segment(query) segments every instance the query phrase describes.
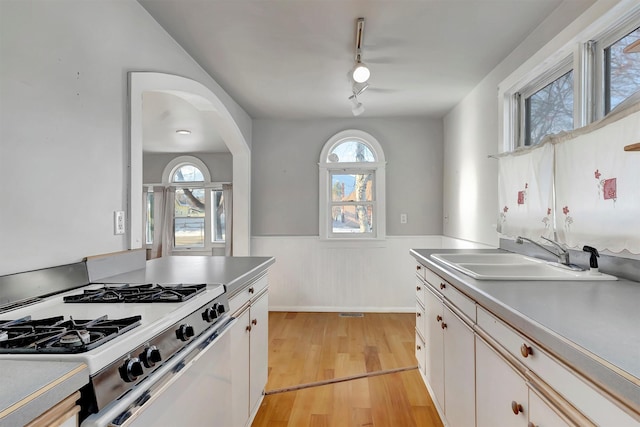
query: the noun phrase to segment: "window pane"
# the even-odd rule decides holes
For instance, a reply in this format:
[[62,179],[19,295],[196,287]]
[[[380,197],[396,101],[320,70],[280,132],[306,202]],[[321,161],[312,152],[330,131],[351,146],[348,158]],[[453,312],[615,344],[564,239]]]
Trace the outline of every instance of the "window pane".
[[193,247],[204,247],[204,229],[205,225],[204,218],[176,218],[174,220],[174,244],[176,248]]
[[525,100],[525,106],[526,121],[525,126],[525,145],[536,145],[547,135],[554,134],[563,131],[573,130],[573,69],[535,93]]
[[365,173],[359,174],[345,174],[331,173],[331,185],[332,191],[331,200],[335,202],[338,201],[373,201],[373,173],[370,171],[362,171]]
[[370,148],[362,142],[355,140],[349,140],[341,143],[332,149],[328,156],[327,161],[331,163],[342,162],[375,162],[375,158]]
[[373,233],[373,207],[370,205],[334,205],[332,208],[332,229],[333,233]]
[[205,190],[202,188],[176,188],[175,201],[174,223],[175,227],[174,232],[176,247],[204,247],[205,215]]
[[212,190],[212,196],[211,198],[213,202],[212,217],[213,229],[212,238],[212,242],[225,242],[225,219],[224,204],[223,191],[219,190]]
[[196,167],[192,165],[184,165],[177,169],[172,178],[172,182],[200,182],[205,181],[202,172]]
[[624,48],[636,40],[640,39],[640,27],[610,46],[605,51],[605,114],[609,112],[622,102],[640,89],[640,54],[631,52],[627,54],[623,52]]
[[154,192],[147,192],[146,195],[146,244],[153,244],[154,224]]

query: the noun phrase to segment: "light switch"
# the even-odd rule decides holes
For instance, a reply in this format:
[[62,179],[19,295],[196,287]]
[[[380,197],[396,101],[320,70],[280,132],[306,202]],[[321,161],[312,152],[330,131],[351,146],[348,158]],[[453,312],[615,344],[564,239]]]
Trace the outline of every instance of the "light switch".
[[406,224],[408,221],[408,217],[406,213],[401,213],[400,216],[400,223],[402,224]]

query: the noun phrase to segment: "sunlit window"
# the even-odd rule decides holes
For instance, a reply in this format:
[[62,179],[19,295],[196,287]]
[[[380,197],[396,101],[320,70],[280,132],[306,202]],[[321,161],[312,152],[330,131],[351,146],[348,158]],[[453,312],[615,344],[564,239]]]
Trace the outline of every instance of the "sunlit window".
[[613,109],[636,92],[640,91],[640,53],[636,52],[625,51],[625,48],[640,39],[640,28],[637,28],[604,49],[604,110],[605,114],[609,113]]
[[525,99],[525,145],[536,145],[540,143],[545,136],[558,133],[562,131],[568,131],[574,128],[573,116],[574,112],[573,79],[573,69],[554,80]]
[[320,229],[322,237],[331,238],[382,238],[384,234],[384,215],[383,211],[384,187],[384,165],[382,149],[374,138],[360,131],[346,131],[338,134],[326,143],[320,163],[321,173],[321,203],[322,208]]

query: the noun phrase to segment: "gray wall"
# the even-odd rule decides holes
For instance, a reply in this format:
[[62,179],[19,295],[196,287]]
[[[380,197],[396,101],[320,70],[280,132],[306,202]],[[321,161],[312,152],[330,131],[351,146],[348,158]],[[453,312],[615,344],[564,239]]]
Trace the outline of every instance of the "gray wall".
[[211,175],[212,182],[232,182],[233,159],[231,153],[181,153],[177,154],[173,153],[143,153],[143,183],[148,184],[155,184],[162,183],[162,175],[167,164],[176,157],[187,155],[195,157],[201,160],[208,168]]
[[251,119],[134,0],[104,1],[64,0],[12,1],[0,0],[0,169],[4,181],[0,191],[0,275],[80,261],[85,256],[119,251],[127,248],[127,237],[113,234],[113,213],[117,210],[126,211],[128,164],[127,71],[155,71],[183,76],[203,83],[223,101],[250,144],[251,138]]
[[[421,118],[390,118],[380,119],[354,118],[350,119],[289,121],[285,120],[254,120],[252,155],[252,236],[317,236],[319,232],[318,182],[319,176],[318,165],[320,152],[327,140],[340,131],[347,129],[358,129],[369,133],[377,139],[382,146],[387,160],[386,175],[387,235],[429,235],[442,233],[443,143],[442,120]],[[400,224],[400,213],[408,213],[408,224]]]

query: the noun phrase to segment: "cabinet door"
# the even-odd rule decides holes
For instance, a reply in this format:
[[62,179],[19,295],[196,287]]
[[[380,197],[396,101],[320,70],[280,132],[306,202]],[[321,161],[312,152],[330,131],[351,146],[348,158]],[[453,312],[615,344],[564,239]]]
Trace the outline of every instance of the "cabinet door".
[[441,327],[443,312],[442,301],[438,298],[428,288],[425,292],[425,317],[424,334],[426,351],[425,374],[427,381],[431,387],[440,408],[444,408],[444,359],[443,336],[443,331]]
[[536,427],[569,427],[569,425],[533,391],[529,389],[529,426]]
[[232,388],[232,414],[233,426],[245,426],[249,417],[249,362],[250,340],[250,314],[248,306],[245,310],[236,316],[238,320],[230,331],[231,337],[231,350]]
[[250,310],[251,325],[250,344],[250,359],[249,366],[250,378],[249,399],[251,414],[255,413],[257,404],[261,401],[262,394],[267,381],[268,373],[268,293],[265,293],[256,300],[252,302]]
[[[528,411],[528,391],[523,379],[482,340],[476,337],[476,399],[477,427],[527,427]],[[517,410],[516,414],[513,409]]]
[[451,427],[475,426],[475,363],[474,332],[448,308],[444,307],[444,312],[442,324],[444,325],[444,367],[445,389],[445,415]]

